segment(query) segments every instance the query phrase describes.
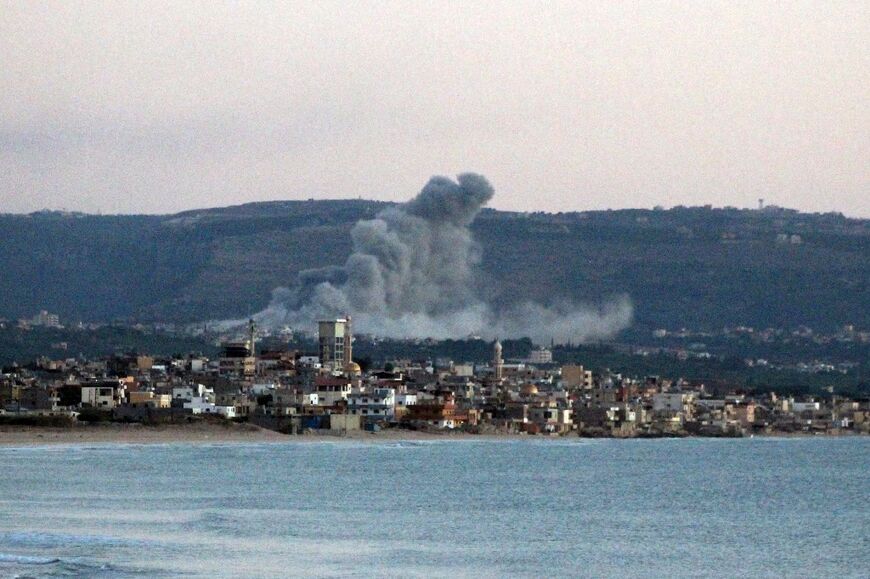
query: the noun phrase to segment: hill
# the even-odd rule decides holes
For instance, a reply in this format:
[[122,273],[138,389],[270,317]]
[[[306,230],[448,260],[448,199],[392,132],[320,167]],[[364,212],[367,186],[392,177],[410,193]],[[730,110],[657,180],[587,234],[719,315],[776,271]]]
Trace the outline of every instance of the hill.
[[[836,328],[848,323],[870,328],[870,220],[849,219],[837,214],[806,214],[774,207],[763,211],[681,207],[668,210],[628,210],[573,213],[518,213],[484,210],[471,227],[483,250],[482,274],[496,302],[509,303],[519,296],[545,302],[561,297],[589,303],[617,294],[629,294],[635,305],[636,329],[669,328],[719,329],[725,326]],[[182,322],[245,316],[264,307],[274,286],[287,285],[301,269],[343,263],[351,247],[348,232],[358,219],[372,217],[388,204],[362,200],[310,201],[265,202],[161,216],[105,216],[52,212],[0,216],[0,317],[16,319],[46,308],[67,320],[107,321],[112,319]]]

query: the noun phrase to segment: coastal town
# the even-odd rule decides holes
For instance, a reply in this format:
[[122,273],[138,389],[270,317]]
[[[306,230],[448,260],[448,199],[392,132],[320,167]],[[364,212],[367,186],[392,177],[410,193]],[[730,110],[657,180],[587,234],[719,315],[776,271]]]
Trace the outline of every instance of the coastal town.
[[[98,359],[40,357],[30,365],[6,367],[0,378],[0,424],[66,426],[104,422],[155,425],[181,425],[208,420],[247,423],[279,433],[348,435],[353,432],[378,434],[386,431],[634,438],[691,436],[732,437],[768,434],[870,434],[870,401],[828,393],[827,397],[761,394],[676,377],[628,376],[608,371],[593,371],[579,364],[555,364],[551,349],[536,346],[525,359],[505,359],[500,341],[491,341],[491,359],[484,364],[445,359],[394,359],[376,367],[362,368],[353,355],[354,335],[350,315],[317,323],[317,352],[260,346],[254,321],[223,342],[217,358],[193,354],[158,357],[145,354],[115,355]],[[56,324],[43,311],[35,323]]]

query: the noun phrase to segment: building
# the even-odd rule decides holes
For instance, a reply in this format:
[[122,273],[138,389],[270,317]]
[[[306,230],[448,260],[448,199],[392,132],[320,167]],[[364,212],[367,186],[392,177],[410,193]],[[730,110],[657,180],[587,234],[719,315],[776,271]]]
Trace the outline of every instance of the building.
[[743,402],[737,404],[731,405],[729,409],[730,410],[729,417],[739,423],[742,428],[750,428],[754,425],[756,405],[753,401]]
[[411,422],[419,422],[436,428],[451,429],[461,426],[467,419],[466,415],[457,410],[453,393],[446,390],[438,390],[430,400],[418,400],[416,404],[407,407],[405,419]]
[[193,415],[205,414],[218,415],[231,419],[236,417],[236,406],[220,406],[215,404],[204,397],[195,397],[183,405],[183,409],[190,410]]
[[455,376],[462,377],[474,377],[474,368],[473,364],[467,363],[463,364],[455,364],[453,367],[452,372]]
[[663,392],[652,395],[652,409],[655,423],[664,428],[678,427],[687,421],[694,420],[694,401],[695,397],[692,392]]
[[365,392],[353,393],[348,396],[348,413],[354,415],[358,415],[370,419],[392,421],[395,417],[396,396],[394,388],[375,388],[370,392]]
[[794,401],[794,399],[789,399],[787,403],[790,412],[800,415],[806,412],[818,412],[820,409],[820,403],[816,401],[810,401],[804,402]]
[[50,411],[54,411],[58,410],[58,399],[53,389],[36,386],[21,388],[18,391],[18,410],[23,409],[39,411],[45,410]]
[[31,325],[54,328],[60,328],[61,326],[58,315],[50,313],[46,310],[42,310],[35,316],[31,319]]
[[318,350],[320,362],[324,368],[342,372],[352,363],[352,332],[350,316],[334,320],[324,320],[318,322]]
[[322,376],[315,379],[315,389],[318,399],[318,405],[323,406],[334,406],[341,402],[346,402],[352,390],[351,381],[340,377],[330,377]]
[[566,388],[572,388],[591,389],[593,385],[592,375],[591,371],[585,370],[582,365],[566,365],[561,367],[561,376],[563,384]]
[[531,350],[528,360],[530,364],[548,364],[552,363],[553,359],[552,355],[552,351],[546,348],[540,348]]
[[112,409],[123,403],[125,396],[125,387],[119,380],[108,380],[104,381],[84,384],[81,387],[81,407],[87,407],[108,409]]
[[127,405],[134,408],[157,408],[164,409],[171,407],[171,395],[165,394],[156,394],[151,391],[132,391],[127,394]]
[[408,393],[400,393],[395,395],[395,401],[394,410],[396,418],[400,418],[407,413],[407,409],[417,403],[417,395]]
[[216,398],[214,390],[201,384],[194,384],[187,386],[172,388],[172,399],[181,402],[184,409],[189,411],[193,414],[207,414],[218,415],[228,418],[236,418],[236,406],[218,405],[215,402]]
[[257,375],[275,375],[294,376],[296,372],[295,352],[289,351],[263,351],[257,358]]
[[186,386],[179,386],[172,389],[172,400],[189,401],[195,398],[206,398],[213,402],[214,400],[214,390],[201,384],[193,384]]
[[664,392],[655,394],[652,399],[653,405],[653,411],[658,412],[670,412],[674,413],[683,412],[690,398],[688,394],[681,392]]
[[563,433],[569,431],[573,428],[572,412],[571,409],[559,408],[554,405],[541,405],[539,406],[533,406],[528,408],[528,417],[529,421],[536,425],[540,431],[548,433]]
[[319,356],[307,355],[300,355],[296,361],[296,363],[300,368],[317,369],[322,367]]
[[494,378],[497,381],[501,380],[503,376],[504,362],[502,355],[502,346],[499,340],[497,338],[493,347],[493,358],[492,362]]
[[219,360],[219,373],[223,375],[246,376],[253,376],[256,371],[256,358],[254,357],[250,340],[238,341],[223,342],[221,345],[222,350]]

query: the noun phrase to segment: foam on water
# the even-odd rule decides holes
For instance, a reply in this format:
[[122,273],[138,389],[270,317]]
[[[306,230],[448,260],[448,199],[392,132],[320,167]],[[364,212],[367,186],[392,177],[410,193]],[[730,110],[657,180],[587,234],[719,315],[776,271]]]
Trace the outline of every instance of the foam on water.
[[0,545],[9,545],[29,547],[50,547],[74,545],[79,546],[97,546],[106,547],[129,546],[143,546],[142,542],[117,537],[93,535],[78,535],[44,532],[5,532],[0,534]]
[[92,579],[105,578],[123,579],[129,577],[157,577],[168,576],[167,572],[156,569],[140,569],[90,561],[80,558],[67,558],[45,557],[0,553],[0,576],[27,579],[62,577],[71,577]]
[[14,563],[26,565],[46,565],[60,562],[60,559],[56,558],[21,555],[0,553],[0,563]]

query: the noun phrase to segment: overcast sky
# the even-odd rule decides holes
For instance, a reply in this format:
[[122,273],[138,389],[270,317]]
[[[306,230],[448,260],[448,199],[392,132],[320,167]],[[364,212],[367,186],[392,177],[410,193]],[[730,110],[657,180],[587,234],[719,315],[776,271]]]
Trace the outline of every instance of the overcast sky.
[[0,213],[63,208],[102,213],[160,213],[262,200],[359,197],[401,201],[415,194],[431,175],[476,171],[488,176],[498,191],[491,205],[502,209],[551,211],[684,205],[755,206],[759,197],[780,205],[870,218],[870,2],[843,2],[491,2],[244,2],[0,2]]

